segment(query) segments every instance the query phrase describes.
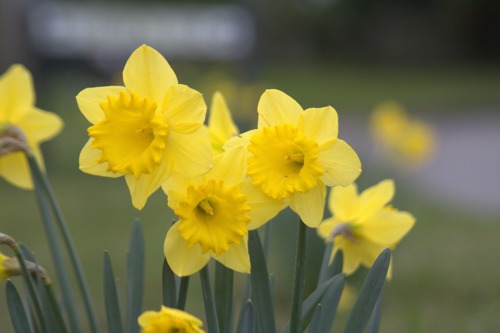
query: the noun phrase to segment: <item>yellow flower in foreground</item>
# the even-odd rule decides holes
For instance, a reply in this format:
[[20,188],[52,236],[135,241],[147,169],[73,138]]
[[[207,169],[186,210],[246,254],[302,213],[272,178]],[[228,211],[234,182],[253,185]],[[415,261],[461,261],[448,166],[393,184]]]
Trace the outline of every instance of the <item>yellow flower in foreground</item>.
[[[7,72],[0,77],[0,152],[6,140],[20,140],[26,143],[39,164],[43,167],[43,158],[39,146],[43,142],[52,138],[60,132],[63,126],[61,119],[55,114],[44,111],[34,106],[35,96],[31,74],[23,65],[12,65]],[[9,151],[8,149],[0,154],[0,175],[14,185],[24,189],[32,189],[33,185],[29,168],[24,151]]]
[[203,125],[206,112],[206,105],[200,93],[184,85],[179,84],[175,74],[166,60],[156,50],[144,45],[134,51],[124,67],[123,76],[125,87],[115,86],[88,88],[78,94],[77,99],[80,110],[93,125],[88,130],[90,138],[80,154],[80,170],[90,174],[108,177],[117,177],[124,176],[131,194],[133,204],[137,209],[142,209],[150,195],[160,187],[169,176],[193,177],[207,172],[210,168],[212,156],[207,130]]
[[430,159],[435,149],[435,134],[433,129],[430,125],[409,118],[403,107],[399,104],[391,102],[387,102],[377,107],[372,114],[371,127],[374,138],[381,146],[388,155],[396,161],[415,166],[421,165]]
[[177,309],[162,306],[160,311],[157,312],[153,311],[146,311],[138,318],[138,322],[142,329],[140,333],[204,333],[205,331],[201,328],[203,324],[199,319],[184,311]]
[[226,141],[232,137],[239,134],[239,131],[233,120],[229,109],[223,95],[219,92],[215,92],[212,98],[208,123],[208,129],[214,155],[222,153],[224,151],[223,147]]
[[229,150],[217,156],[212,170],[204,176],[191,179],[171,179],[162,187],[168,195],[168,203],[180,220],[172,226],[167,233],[164,245],[165,257],[173,271],[180,276],[190,275],[198,271],[206,265],[212,257],[224,265],[235,271],[246,273],[250,273],[250,263],[247,244],[248,236],[248,230],[256,229],[276,215],[284,207],[282,202],[268,197],[259,188],[255,187],[246,175],[246,161],[247,153],[244,147],[240,146]]
[[353,182],[361,172],[361,165],[358,157],[354,151],[345,141],[338,139],[338,118],[337,113],[331,106],[320,108],[311,108],[304,111],[300,105],[289,96],[278,90],[267,90],[262,96],[258,105],[259,118],[258,125],[258,130],[251,135],[248,150],[250,154],[248,165],[248,173],[252,179],[254,184],[260,187],[264,193],[277,200],[285,200],[307,225],[316,228],[322,219],[327,186],[347,185]]
[[410,213],[396,210],[388,204],[394,196],[394,184],[392,180],[385,180],[358,195],[355,183],[345,187],[337,187],[332,189],[329,199],[329,207],[333,217],[323,221],[318,228],[319,235],[327,241],[333,241],[333,247],[330,261],[340,248],[343,252],[343,272],[350,275],[362,264],[369,268],[383,249],[392,248],[407,234],[414,225],[415,219]]

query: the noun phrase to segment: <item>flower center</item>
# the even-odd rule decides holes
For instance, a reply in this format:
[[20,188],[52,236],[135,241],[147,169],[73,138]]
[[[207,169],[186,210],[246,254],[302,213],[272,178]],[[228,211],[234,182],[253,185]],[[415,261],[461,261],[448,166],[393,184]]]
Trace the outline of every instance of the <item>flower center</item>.
[[245,195],[240,193],[240,185],[230,186],[225,186],[224,180],[211,180],[207,181],[200,185],[196,186],[189,186],[185,198],[174,211],[181,221],[179,228],[180,234],[187,241],[189,248],[197,243],[201,246],[203,254],[210,251],[218,255],[226,252],[231,244],[239,244],[241,240],[248,232],[247,225],[250,221],[250,217],[247,213],[250,209]]
[[92,126],[88,130],[89,135],[93,138],[92,148],[101,149],[100,163],[108,162],[108,171],[124,174],[131,173],[135,178],[139,178],[141,174],[150,174],[161,161],[166,144],[168,133],[168,126],[162,117],[156,114],[157,104],[135,93],[121,92],[119,96],[108,96],[108,101],[100,103],[105,117],[98,123]]
[[275,199],[281,200],[290,197],[297,192],[306,192],[317,185],[319,177],[324,173],[323,168],[317,163],[318,151],[318,146],[316,142],[305,137],[298,128],[289,124],[285,124],[272,127],[265,127],[259,132],[252,137],[248,149],[254,155],[249,158],[248,169],[248,173],[252,177],[253,183],[261,188],[263,192]]
[[352,226],[348,223],[340,223],[336,225],[335,226],[330,234],[329,239],[333,239],[337,236],[340,236],[344,238],[352,241],[356,241]]

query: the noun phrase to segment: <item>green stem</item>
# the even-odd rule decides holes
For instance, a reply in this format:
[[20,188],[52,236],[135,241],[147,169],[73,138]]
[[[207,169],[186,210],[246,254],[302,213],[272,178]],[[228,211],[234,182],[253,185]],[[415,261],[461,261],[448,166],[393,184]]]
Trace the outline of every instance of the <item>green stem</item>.
[[184,310],[185,308],[189,283],[190,278],[189,276],[185,276],[180,279],[179,293],[176,307],[181,310]]
[[60,311],[59,305],[53,291],[52,284],[45,281],[44,285],[51,305],[54,311],[55,316],[60,329],[62,333],[67,333],[67,329],[62,315]]
[[216,261],[215,280],[215,299],[218,318],[220,329],[222,333],[229,333],[232,325],[233,281],[234,280],[233,271],[222,264]]
[[62,256],[62,252],[60,248],[55,228],[52,222],[50,213],[47,205],[46,198],[43,196],[40,181],[38,174],[40,171],[35,161],[31,155],[28,159],[31,169],[33,181],[35,186],[35,191],[40,211],[42,221],[48,240],[48,244],[52,255],[57,276],[61,287],[65,305],[68,315],[72,332],[81,332],[81,328],[75,304],[76,304],[74,298],[67,273],[67,269]]
[[81,294],[83,298],[86,311],[90,325],[91,332],[95,333],[99,332],[94,307],[90,295],[88,284],[86,280],[82,266],[79,259],[75,245],[61,209],[54,193],[47,178],[32,155],[28,155],[28,160],[31,168],[46,194],[52,209],[55,215],[57,223],[68,252],[74,270],[76,274],[77,281]]
[[305,263],[306,245],[306,225],[300,219],[299,223],[299,227],[297,244],[296,257],[296,263],[294,275],[293,290],[292,304],[290,324],[290,333],[300,333],[300,323],[302,308],[302,297],[304,282]]
[[208,265],[204,265],[206,266],[200,270],[200,275],[204,300],[206,316],[207,318],[207,324],[208,332],[213,333],[220,333],[216,310],[216,307],[212,289],[211,287],[208,269]]

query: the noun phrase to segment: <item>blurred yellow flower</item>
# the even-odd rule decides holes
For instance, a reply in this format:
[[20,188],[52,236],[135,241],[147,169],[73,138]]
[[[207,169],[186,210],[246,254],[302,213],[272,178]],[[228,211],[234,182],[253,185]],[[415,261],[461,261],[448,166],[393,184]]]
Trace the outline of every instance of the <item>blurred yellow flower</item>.
[[4,262],[10,258],[6,256],[0,252],[0,282],[10,276],[7,270],[6,263]]
[[246,163],[247,153],[243,146],[239,146],[226,151],[215,158],[213,170],[201,177],[189,179],[183,178],[171,179],[162,187],[168,196],[168,203],[180,220],[170,228],[166,236],[164,246],[165,257],[173,271],[180,276],[185,276],[193,274],[205,266],[212,257],[224,265],[235,271],[246,273],[250,273],[250,263],[247,243],[248,231],[257,228],[268,221],[284,208],[282,201],[273,199],[264,194],[259,188],[253,185],[251,181],[246,175]]
[[[390,180],[385,180],[372,187],[367,189],[358,195],[356,184],[352,184],[345,187],[336,187],[332,189],[329,199],[329,208],[333,216],[323,221],[318,228],[319,235],[327,241],[333,241],[333,247],[330,260],[332,260],[337,250],[342,250],[344,259],[343,264],[343,272],[348,275],[353,273],[361,264],[367,267],[371,266],[381,251],[387,248],[393,248],[408,233],[415,223],[415,219],[409,212],[399,211],[388,205],[394,195],[394,182]],[[390,270],[388,275],[390,279]]]
[[405,110],[400,104],[392,102],[387,102],[377,107],[372,114],[371,125],[372,133],[375,140],[379,144],[386,154],[397,162],[408,164],[414,166],[420,166],[430,159],[435,149],[435,134],[433,128],[429,125],[419,121],[409,118]]
[[162,306],[159,312],[151,311],[146,311],[138,318],[138,322],[141,328],[141,333],[168,333],[172,332],[179,333],[204,333],[205,331],[201,328],[203,324],[201,320],[182,310]]
[[212,158],[208,133],[203,124],[206,112],[206,105],[200,93],[184,85],[178,84],[177,77],[166,60],[154,49],[143,44],[133,52],[124,67],[123,76],[125,87],[115,86],[88,88],[80,92],[77,97],[79,108],[86,118],[93,124],[88,130],[90,138],[80,154],[80,170],[90,174],[108,177],[117,177],[124,176],[132,197],[133,206],[141,210],[150,195],[158,189],[171,175],[189,177],[201,175],[210,169]]
[[267,90],[262,96],[258,105],[258,130],[253,132],[249,140],[248,149],[250,153],[248,165],[248,173],[252,179],[254,184],[261,188],[264,193],[277,200],[284,200],[301,218],[306,225],[315,228],[322,221],[327,186],[347,185],[353,182],[359,175],[361,171],[361,165],[358,156],[346,142],[337,138],[338,134],[338,118],[337,113],[331,106],[320,108],[311,108],[304,111],[298,103],[286,94],[278,90]]
[[227,140],[234,136],[239,134],[239,131],[233,120],[229,109],[223,95],[219,92],[215,92],[212,98],[208,123],[208,129],[212,146],[212,150],[215,156],[223,152],[223,146]]
[[0,175],[14,185],[24,189],[32,189],[33,185],[25,153],[12,147],[12,145],[27,145],[39,164],[44,168],[43,158],[39,145],[57,135],[63,127],[63,123],[59,116],[42,110],[34,106],[35,100],[34,86],[30,72],[23,65],[13,65],[0,78]]

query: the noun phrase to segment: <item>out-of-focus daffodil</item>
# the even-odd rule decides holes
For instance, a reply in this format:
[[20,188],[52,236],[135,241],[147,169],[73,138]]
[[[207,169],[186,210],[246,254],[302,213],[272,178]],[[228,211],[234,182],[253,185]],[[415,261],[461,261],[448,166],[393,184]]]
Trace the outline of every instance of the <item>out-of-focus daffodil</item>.
[[413,166],[420,166],[430,159],[435,149],[435,134],[433,128],[429,125],[422,122],[409,118],[405,110],[400,104],[392,102],[387,102],[377,107],[372,114],[371,125],[373,136],[375,140],[389,157],[400,163]]
[[142,209],[150,195],[160,187],[171,175],[183,177],[192,177],[201,175],[210,169],[212,158],[208,133],[203,124],[206,112],[206,105],[200,93],[184,85],[178,84],[177,77],[166,60],[154,48],[144,45],[134,51],[124,67],[123,76],[125,87],[117,86],[110,86],[85,89],[77,95],[77,100],[80,110],[93,125],[88,130],[90,138],[80,154],[80,170],[90,174],[108,177],[117,177],[124,176],[130,191],[134,207]]
[[273,199],[264,194],[259,188],[253,185],[251,181],[246,175],[246,165],[247,153],[243,146],[239,146],[224,152],[215,158],[213,170],[203,176],[191,179],[171,179],[162,187],[168,195],[168,203],[180,220],[172,226],[167,234],[164,245],[165,256],[172,270],[179,276],[185,276],[193,274],[205,266],[212,257],[224,265],[235,271],[246,273],[250,273],[250,265],[247,242],[248,230],[256,229],[276,215],[283,207],[282,201]]
[[304,223],[310,227],[316,228],[322,220],[327,186],[347,185],[353,182],[361,172],[361,166],[358,156],[354,151],[345,141],[338,139],[338,118],[337,113],[331,106],[320,108],[310,108],[304,111],[300,105],[289,96],[278,90],[267,90],[262,96],[258,105],[258,130],[250,132],[248,147],[249,154],[248,171],[255,185],[261,188],[264,193],[277,200],[283,200],[299,215]]
[[203,322],[187,312],[177,309],[162,306],[160,311],[147,311],[139,316],[138,321],[141,328],[141,333],[165,333],[169,332],[184,333],[202,333],[206,332],[202,328]]
[[239,131],[233,120],[229,109],[223,95],[219,92],[215,92],[212,98],[208,123],[208,127],[212,149],[214,155],[220,154],[224,151],[223,146],[227,140],[234,136],[239,134]]
[[57,135],[63,127],[63,121],[55,114],[44,111],[34,106],[35,100],[34,86],[30,72],[23,65],[13,65],[0,78],[0,176],[14,185],[24,189],[33,189],[33,184],[25,154],[28,150],[43,168],[43,158],[39,145]]
[[10,276],[6,263],[5,263],[9,258],[0,252],[0,282]]
[[[334,241],[330,261],[339,249],[343,251],[343,272],[348,275],[353,273],[361,264],[367,267],[371,266],[381,251],[387,248],[393,248],[410,230],[414,226],[415,219],[410,213],[396,210],[392,206],[388,205],[394,195],[394,184],[392,180],[385,180],[358,195],[356,184],[352,184],[345,187],[336,187],[332,189],[329,199],[329,208],[333,216],[323,221],[318,228],[319,235],[327,241]],[[390,269],[388,276],[390,278]]]

